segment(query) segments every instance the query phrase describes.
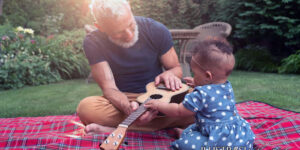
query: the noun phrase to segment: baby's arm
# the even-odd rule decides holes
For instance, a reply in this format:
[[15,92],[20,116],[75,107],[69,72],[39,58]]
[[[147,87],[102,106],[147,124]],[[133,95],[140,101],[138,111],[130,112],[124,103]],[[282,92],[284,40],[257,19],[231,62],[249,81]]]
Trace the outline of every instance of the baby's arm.
[[150,101],[145,104],[144,103],[145,108],[149,108],[155,110],[157,110],[163,113],[168,116],[190,116],[194,115],[194,112],[190,111],[191,110],[186,109],[182,103],[179,104],[175,103],[170,103],[164,102],[157,100],[150,100]]

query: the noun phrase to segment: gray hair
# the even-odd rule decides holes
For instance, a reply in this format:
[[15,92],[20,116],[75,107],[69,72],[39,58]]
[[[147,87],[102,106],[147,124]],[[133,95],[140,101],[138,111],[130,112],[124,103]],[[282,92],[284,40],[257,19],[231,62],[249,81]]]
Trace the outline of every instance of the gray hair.
[[126,13],[126,6],[130,8],[129,3],[128,4],[127,0],[92,0],[92,2],[90,6],[92,14],[94,18],[94,19],[97,23],[101,23],[101,19],[106,18],[117,18],[122,15]]

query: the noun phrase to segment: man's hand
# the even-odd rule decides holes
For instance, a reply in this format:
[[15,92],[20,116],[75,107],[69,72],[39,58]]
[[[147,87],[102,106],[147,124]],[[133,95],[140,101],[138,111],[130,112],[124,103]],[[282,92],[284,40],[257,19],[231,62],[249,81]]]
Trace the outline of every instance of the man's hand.
[[128,100],[122,100],[121,103],[121,107],[122,111],[128,115],[129,115],[135,110],[132,108],[135,108],[135,104],[131,103],[133,102],[128,102]]
[[[148,123],[153,120],[153,119],[157,117],[158,111],[154,110],[149,110],[151,111],[147,111],[142,115],[140,116],[136,122],[137,125],[143,125]],[[136,110],[137,108],[138,110],[139,104],[136,102],[132,101],[130,104],[132,109],[132,112]]]
[[167,88],[172,90],[173,91],[178,90],[182,87],[182,83],[181,80],[170,71],[166,71],[162,73],[155,78],[155,85],[157,86],[159,83],[164,82],[164,83]]
[[187,85],[192,86],[190,87],[195,87],[194,78],[192,77],[185,77],[184,80],[186,81]]

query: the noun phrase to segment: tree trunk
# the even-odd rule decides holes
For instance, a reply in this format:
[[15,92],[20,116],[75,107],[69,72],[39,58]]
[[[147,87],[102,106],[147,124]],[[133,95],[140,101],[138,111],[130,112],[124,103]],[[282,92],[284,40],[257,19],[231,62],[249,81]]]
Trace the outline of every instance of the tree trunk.
[[2,11],[3,1],[5,0],[0,0],[0,16],[2,15]]

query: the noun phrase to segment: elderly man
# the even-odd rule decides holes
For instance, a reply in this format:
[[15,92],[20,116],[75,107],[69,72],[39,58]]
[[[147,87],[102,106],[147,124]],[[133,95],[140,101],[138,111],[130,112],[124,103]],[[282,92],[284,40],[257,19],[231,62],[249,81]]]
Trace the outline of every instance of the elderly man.
[[[95,20],[95,25],[98,30],[92,32],[85,37],[84,44],[84,50],[90,65],[93,77],[102,90],[104,96],[93,96],[83,99],[79,104],[77,110],[78,115],[83,123],[87,125],[85,131],[89,133],[99,132],[98,133],[111,131],[131,113],[138,108],[138,103],[135,101],[138,96],[145,92],[145,85],[154,80],[156,85],[163,82],[168,89],[177,90],[181,87],[181,80],[182,72],[177,55],[174,49],[170,32],[164,25],[149,18],[139,17],[133,16],[130,6],[126,0],[95,0],[92,4],[92,10]],[[193,118],[183,118],[157,117],[157,111],[146,111],[129,129],[151,131],[169,127],[184,127],[193,122]],[[166,70],[163,73],[162,66]]]

